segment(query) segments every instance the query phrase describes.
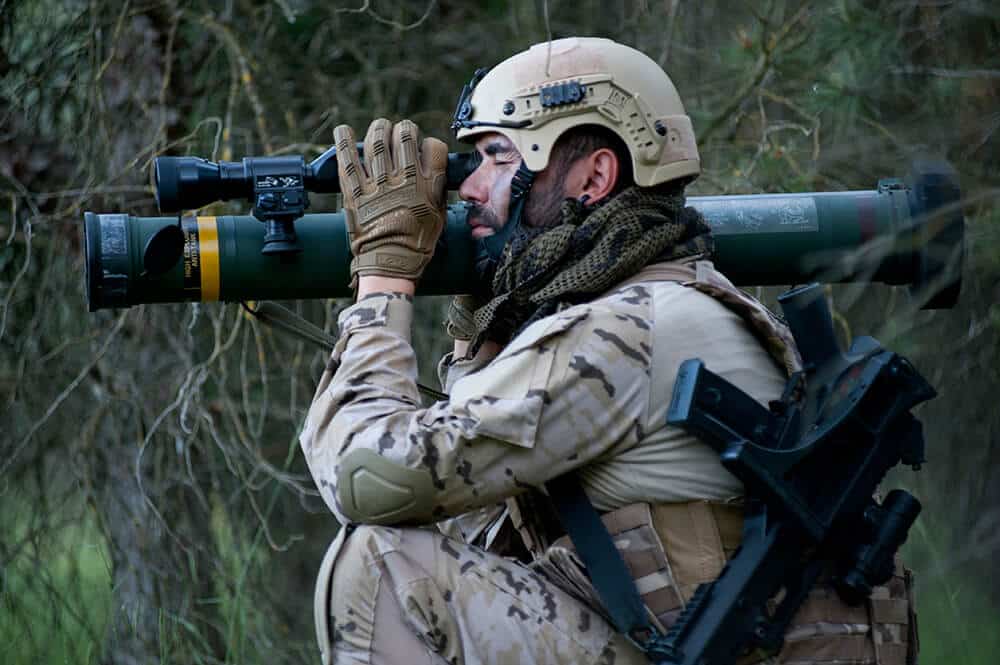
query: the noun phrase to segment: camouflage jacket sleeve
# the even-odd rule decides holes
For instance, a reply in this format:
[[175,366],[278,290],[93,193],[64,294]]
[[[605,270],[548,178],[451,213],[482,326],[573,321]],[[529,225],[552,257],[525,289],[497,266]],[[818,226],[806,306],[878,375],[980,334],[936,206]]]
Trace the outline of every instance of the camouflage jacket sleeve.
[[[451,538],[480,546],[489,551],[504,521],[509,519],[506,503],[501,503],[489,506],[442,521],[437,524],[439,532]],[[453,352],[447,353],[438,364],[438,378],[443,391],[448,394],[458,380],[488,365],[493,356],[481,351],[473,358],[455,358]],[[493,553],[504,554],[498,551]]]
[[427,470],[435,488],[431,522],[491,505],[579,466],[636,445],[640,437],[649,399],[650,324],[643,317],[649,303],[637,303],[637,312],[607,310],[600,305],[578,305],[533,324],[509,344],[489,365],[456,381],[449,400],[421,408],[416,383],[416,358],[409,341],[413,301],[398,294],[375,294],[340,313],[341,334],[312,403],[300,441],[320,492],[339,519],[345,520],[337,500],[337,470],[340,460],[353,449],[366,448],[409,468]]

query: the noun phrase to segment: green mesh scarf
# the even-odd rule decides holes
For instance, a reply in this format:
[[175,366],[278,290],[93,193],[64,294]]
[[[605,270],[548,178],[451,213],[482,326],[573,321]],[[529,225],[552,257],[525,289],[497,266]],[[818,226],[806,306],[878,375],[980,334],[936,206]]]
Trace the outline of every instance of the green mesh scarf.
[[474,319],[478,333],[472,345],[476,348],[487,339],[505,344],[518,332],[532,322],[556,312],[561,305],[588,301],[652,263],[711,253],[713,246],[710,230],[701,214],[686,206],[682,187],[669,191],[632,186],[599,207],[589,207],[577,200],[566,199],[561,206],[561,224],[539,228],[520,226],[505,248],[492,281],[493,298],[475,312]]

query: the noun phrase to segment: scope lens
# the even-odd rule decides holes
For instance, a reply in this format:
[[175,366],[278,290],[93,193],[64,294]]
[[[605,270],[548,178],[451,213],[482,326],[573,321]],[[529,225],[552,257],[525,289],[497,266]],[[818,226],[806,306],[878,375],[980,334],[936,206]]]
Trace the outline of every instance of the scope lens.
[[88,307],[89,312],[97,311],[102,305],[99,298],[99,280],[101,268],[100,263],[100,217],[93,212],[84,212],[84,245],[86,254],[85,269],[85,278]]
[[161,212],[175,212],[181,210],[179,199],[180,186],[177,161],[182,158],[168,157],[159,157],[154,160],[154,175],[156,198],[158,206]]

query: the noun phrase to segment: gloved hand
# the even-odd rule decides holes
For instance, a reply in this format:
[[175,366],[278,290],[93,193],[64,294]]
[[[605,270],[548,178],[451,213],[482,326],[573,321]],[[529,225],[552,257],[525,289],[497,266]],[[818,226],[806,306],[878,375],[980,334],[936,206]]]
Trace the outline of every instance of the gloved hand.
[[427,138],[420,142],[420,131],[412,121],[402,120],[394,126],[388,119],[380,118],[372,122],[365,137],[364,154],[367,171],[360,163],[353,131],[348,125],[340,125],[333,130],[346,220],[353,257],[351,264],[352,286],[356,286],[360,275],[375,275],[418,280],[430,259],[446,218],[444,209],[446,178],[447,145],[438,139]]

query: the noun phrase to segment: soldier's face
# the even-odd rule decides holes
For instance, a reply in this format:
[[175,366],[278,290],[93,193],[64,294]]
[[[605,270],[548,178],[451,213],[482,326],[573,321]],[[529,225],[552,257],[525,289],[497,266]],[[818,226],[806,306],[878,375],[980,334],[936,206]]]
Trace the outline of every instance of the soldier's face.
[[475,146],[482,160],[479,166],[461,185],[459,191],[460,197],[467,202],[469,208],[467,222],[472,227],[471,236],[477,239],[492,235],[501,229],[507,219],[510,203],[511,181],[521,162],[521,155],[510,140],[498,133],[489,133],[481,136],[476,142]]
[[[489,133],[481,135],[474,145],[482,158],[481,165],[460,185],[459,194],[469,205],[467,221],[472,228],[471,234],[473,238],[482,238],[495,234],[507,222],[510,204],[511,181],[522,161],[521,154],[510,140],[498,133]],[[524,216],[525,223],[532,226],[543,226],[558,222],[560,205],[566,195],[563,183],[550,173],[551,169],[546,169],[536,176],[525,205]]]

